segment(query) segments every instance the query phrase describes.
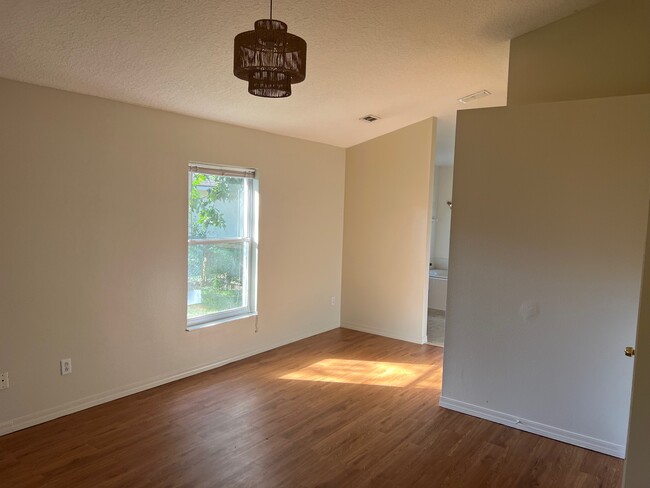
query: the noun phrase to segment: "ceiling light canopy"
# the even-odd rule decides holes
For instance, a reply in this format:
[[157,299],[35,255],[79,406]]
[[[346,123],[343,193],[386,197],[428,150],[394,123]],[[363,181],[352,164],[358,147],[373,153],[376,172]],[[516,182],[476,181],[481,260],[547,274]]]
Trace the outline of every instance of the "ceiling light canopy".
[[234,75],[238,78],[248,81],[248,92],[252,95],[269,98],[281,98],[291,96],[291,84],[302,82],[305,78],[306,52],[306,44],[305,40],[287,31],[287,24],[272,18],[272,0],[270,0],[270,18],[257,20],[254,25],[254,30],[241,33],[236,36],[234,42]]

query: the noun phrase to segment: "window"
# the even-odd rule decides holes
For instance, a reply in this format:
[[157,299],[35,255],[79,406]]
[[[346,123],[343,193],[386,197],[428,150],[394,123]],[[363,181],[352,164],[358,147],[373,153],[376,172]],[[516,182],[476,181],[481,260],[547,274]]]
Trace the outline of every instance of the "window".
[[188,265],[187,330],[203,327],[256,313],[257,205],[255,171],[251,169],[190,163],[189,169],[188,198]]

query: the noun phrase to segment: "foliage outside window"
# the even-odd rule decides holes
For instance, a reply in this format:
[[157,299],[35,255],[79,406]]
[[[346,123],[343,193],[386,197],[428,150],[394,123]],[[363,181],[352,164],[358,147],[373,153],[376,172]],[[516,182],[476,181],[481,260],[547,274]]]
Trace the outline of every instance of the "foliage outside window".
[[187,313],[188,328],[200,327],[254,313],[255,309],[255,259],[256,243],[254,237],[256,224],[253,171],[249,170],[201,165],[190,165],[189,180],[188,231],[188,280]]

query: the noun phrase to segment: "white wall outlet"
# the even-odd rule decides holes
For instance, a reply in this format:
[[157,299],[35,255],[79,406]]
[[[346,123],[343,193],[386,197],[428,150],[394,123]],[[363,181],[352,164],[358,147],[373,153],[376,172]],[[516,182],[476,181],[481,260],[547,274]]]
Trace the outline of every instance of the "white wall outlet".
[[72,373],[72,365],[71,360],[72,359],[68,358],[66,359],[62,359],[60,362],[61,375],[66,375]]
[[336,304],[336,297],[334,296],[332,296],[330,300],[330,302],[331,306],[335,306]]
[[0,373],[0,390],[1,390],[9,388],[9,373],[7,372],[2,372],[4,373]]

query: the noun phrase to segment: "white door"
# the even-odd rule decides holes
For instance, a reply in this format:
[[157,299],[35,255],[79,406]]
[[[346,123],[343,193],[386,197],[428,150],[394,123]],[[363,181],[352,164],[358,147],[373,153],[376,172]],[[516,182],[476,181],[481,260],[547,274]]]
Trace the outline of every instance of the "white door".
[[646,243],[646,251],[636,344],[633,388],[627,454],[624,483],[624,488],[645,488],[650,487],[650,466],[648,466],[648,453],[650,453],[650,216],[648,226],[649,231]]

